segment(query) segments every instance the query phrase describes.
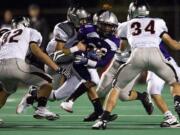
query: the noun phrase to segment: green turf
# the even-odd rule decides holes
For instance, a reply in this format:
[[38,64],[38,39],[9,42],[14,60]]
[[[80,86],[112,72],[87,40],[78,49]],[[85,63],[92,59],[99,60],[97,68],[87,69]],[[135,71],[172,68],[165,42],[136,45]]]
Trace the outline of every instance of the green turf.
[[[15,112],[16,106],[25,92],[23,89],[21,89],[11,96],[8,101],[4,108],[0,112],[0,117],[6,121],[4,125],[0,127],[0,135],[32,135],[36,134],[41,135],[71,135],[113,135],[117,134],[126,135],[173,135],[180,134],[180,129],[169,129],[159,128],[159,124],[163,119],[163,117],[156,107],[152,116],[148,116],[145,112],[140,102],[139,101],[129,102],[119,102],[116,108],[113,112],[119,114],[119,116],[117,120],[113,122],[108,124],[108,129],[104,131],[100,131],[92,130],[91,127],[94,122],[86,123],[81,120],[92,111],[92,107],[88,100],[86,95],[77,100],[74,106],[74,113],[70,114],[65,112],[59,108],[59,102],[48,102],[49,109],[60,114],[61,118],[57,121],[37,120],[32,117],[33,112],[32,108],[28,110],[22,115],[16,115]],[[167,102],[170,108],[174,114],[173,107],[173,100],[167,87],[166,86],[163,92],[163,95]],[[145,85],[138,85],[135,89],[145,90]]]

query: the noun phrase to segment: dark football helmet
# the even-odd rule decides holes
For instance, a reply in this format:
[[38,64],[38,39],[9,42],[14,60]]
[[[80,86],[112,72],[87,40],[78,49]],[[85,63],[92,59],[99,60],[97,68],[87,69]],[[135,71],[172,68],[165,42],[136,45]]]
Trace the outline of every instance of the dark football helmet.
[[29,18],[20,16],[21,17],[16,17],[12,19],[11,24],[11,25],[13,29],[18,28],[20,28],[29,27],[30,23],[30,19]]

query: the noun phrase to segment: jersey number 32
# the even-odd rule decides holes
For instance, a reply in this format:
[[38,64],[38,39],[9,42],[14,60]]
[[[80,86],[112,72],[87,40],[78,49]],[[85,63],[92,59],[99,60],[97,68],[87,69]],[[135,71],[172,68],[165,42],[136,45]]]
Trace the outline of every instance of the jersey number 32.
[[6,32],[3,36],[2,39],[2,44],[1,45],[5,44],[7,41],[9,43],[18,42],[17,37],[21,35],[23,31],[22,29],[16,29],[18,30]]

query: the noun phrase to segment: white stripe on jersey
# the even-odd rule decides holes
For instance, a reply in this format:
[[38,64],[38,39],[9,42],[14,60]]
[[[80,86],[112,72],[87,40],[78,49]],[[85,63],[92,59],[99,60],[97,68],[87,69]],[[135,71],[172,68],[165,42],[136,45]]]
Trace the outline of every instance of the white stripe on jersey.
[[99,35],[95,32],[90,32],[92,33],[88,33],[87,36],[87,37],[91,37],[91,38],[95,37],[99,38]]
[[117,49],[117,47],[115,43],[109,39],[105,39],[105,43],[106,41],[110,46],[112,51],[116,51]]

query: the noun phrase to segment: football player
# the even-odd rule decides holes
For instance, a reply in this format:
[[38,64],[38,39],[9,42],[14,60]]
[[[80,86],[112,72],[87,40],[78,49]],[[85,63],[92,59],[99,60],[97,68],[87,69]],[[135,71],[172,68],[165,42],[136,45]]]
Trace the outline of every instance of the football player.
[[[120,92],[131,80],[144,70],[149,70],[155,73],[168,83],[173,87],[172,94],[174,98],[175,107],[175,111],[179,114],[180,106],[180,85],[177,81],[177,75],[174,69],[163,56],[159,48],[159,43],[160,45],[161,40],[167,44],[171,48],[176,50],[180,50],[180,44],[176,41],[171,38],[167,32],[167,28],[165,22],[161,19],[156,19],[147,17],[149,14],[146,3],[142,0],[136,1],[132,3],[131,17],[132,15],[131,20],[126,22],[122,29],[121,36],[128,40],[129,44],[131,45],[132,51],[130,58],[125,64],[119,68],[116,76],[113,83],[113,87],[108,96],[105,105],[105,109],[101,117],[92,127],[94,129],[105,129],[107,125],[107,121],[110,114],[113,109],[114,108],[118,98],[121,93]],[[123,43],[127,43],[127,41],[123,39]],[[131,72],[131,74],[127,73]]]
[[0,88],[0,107],[3,107],[6,102],[7,98],[16,91],[19,82],[21,82],[28,85],[34,85],[38,86],[37,102],[38,102],[34,116],[34,118],[40,119],[41,118],[45,118],[50,120],[59,118],[57,117],[59,116],[51,112],[46,108],[47,100],[52,89],[52,78],[47,74],[43,71],[39,69],[34,66],[30,65],[25,62],[25,58],[27,54],[29,48],[30,48],[37,58],[41,60],[46,64],[52,68],[55,72],[59,73],[61,72],[61,68],[59,68],[44,52],[43,53],[39,47],[41,43],[42,39],[42,38],[41,34],[34,29],[28,27],[29,25],[29,19],[25,17],[17,17],[12,20],[12,30],[6,32],[1,36],[0,51],[0,83],[1,81]]
[[[163,113],[165,121],[161,122],[161,127],[178,127],[179,123],[177,119],[168,108],[167,104],[165,102],[160,94],[162,90],[163,86],[165,82],[152,72],[148,71],[147,81],[148,87],[147,85],[147,90],[154,100],[154,101],[162,113]],[[116,53],[114,62],[111,63],[113,63],[108,70],[104,73],[99,85],[97,89],[98,94],[100,98],[104,98],[108,93],[111,88],[113,79],[117,72],[117,70],[122,64],[126,62],[129,57],[130,53],[130,49],[126,49],[124,53],[124,51],[120,53]],[[135,83],[139,75],[133,79],[121,92],[119,99],[123,101],[129,101],[138,100],[142,101],[142,103],[148,114],[152,114],[153,110],[153,106],[151,102],[148,97],[148,95],[146,92],[142,93],[135,91],[137,90],[132,90]],[[177,73],[179,73],[179,68],[165,47],[165,46],[162,41],[160,44],[160,49],[164,57],[170,62],[177,72]],[[121,26],[122,28],[124,23],[122,23],[118,29],[118,33],[121,33]],[[129,9],[129,14],[131,14],[132,6],[132,4],[130,4]],[[128,14],[128,20],[134,18],[130,18]],[[179,78],[179,74],[178,74],[178,78]],[[117,34],[120,36],[122,35]]]
[[[80,82],[80,79],[76,77],[75,78],[72,72],[71,73],[73,56],[71,54],[75,53],[81,49],[85,49],[84,44],[83,46],[81,42],[78,43],[78,32],[77,32],[80,26],[80,24],[87,23],[89,15],[89,13],[83,8],[79,8],[79,9],[72,7],[71,6],[68,10],[67,15],[67,21],[66,21],[59,23],[55,26],[53,34],[54,36],[52,40],[49,43],[46,50],[49,55],[53,54],[52,58],[57,64],[61,63],[61,66],[64,72],[61,72],[65,77],[66,75],[65,79],[61,76],[60,76],[50,69],[48,67],[47,72],[50,73],[53,77],[54,81],[53,82],[53,89],[55,89],[59,88],[61,81],[63,84],[64,80],[66,79],[73,84],[76,84]],[[32,86],[29,91],[24,97],[20,103],[17,108],[18,108],[19,112],[17,113],[22,113],[25,109],[25,108],[34,103],[35,100],[37,95],[36,87]],[[63,90],[57,90],[58,94],[64,96],[65,94],[69,94],[74,87],[74,85],[66,85],[66,83],[60,88]],[[49,99],[54,99],[54,97],[56,90],[54,90],[50,96]],[[67,57],[63,57],[65,53]],[[69,78],[70,75],[73,76]],[[27,99],[32,99],[30,100]]]
[[[94,38],[89,38],[90,43],[95,45],[93,46],[95,46],[94,50],[96,50],[96,55],[98,54],[102,55],[100,59],[93,60],[88,57],[88,55],[85,57],[79,57],[75,60],[77,61],[81,64],[83,63],[88,66],[92,68],[104,67],[106,68],[111,61],[116,51],[120,41],[119,40],[119,39],[115,37],[116,29],[117,31],[118,22],[117,18],[114,13],[113,13],[109,11],[106,11],[102,13],[98,19],[97,28],[97,30],[96,30],[100,37],[98,38],[100,39]],[[85,84],[80,85],[78,89],[64,102],[61,105],[61,107],[67,111],[72,112],[72,110],[73,102],[80,96],[87,91],[88,91],[88,95],[94,107],[94,112],[84,119],[84,121],[92,121],[96,120],[103,110],[99,99],[95,89],[94,90],[94,85],[89,85],[89,81],[88,84],[84,85]],[[115,119],[117,117],[116,115],[112,115],[111,120]],[[91,27],[89,26],[85,26],[86,28]],[[77,67],[78,68],[80,65],[77,66]],[[95,42],[97,43],[92,43]],[[88,51],[87,54],[89,53]]]
[[[164,80],[163,80],[154,73],[150,71],[148,71],[147,82],[147,90],[149,94],[150,94],[154,101],[157,106],[163,114],[164,116],[164,120],[161,124],[160,126],[163,127],[178,127],[180,126],[179,122],[176,117],[172,113],[169,109],[166,103],[161,95],[161,93],[163,89],[165,82]],[[177,74],[178,80],[179,81],[180,74],[180,69],[177,65],[175,61],[171,56],[169,52],[167,50],[164,43],[162,41],[160,44],[160,49],[162,53],[165,58],[171,65],[173,67]]]

